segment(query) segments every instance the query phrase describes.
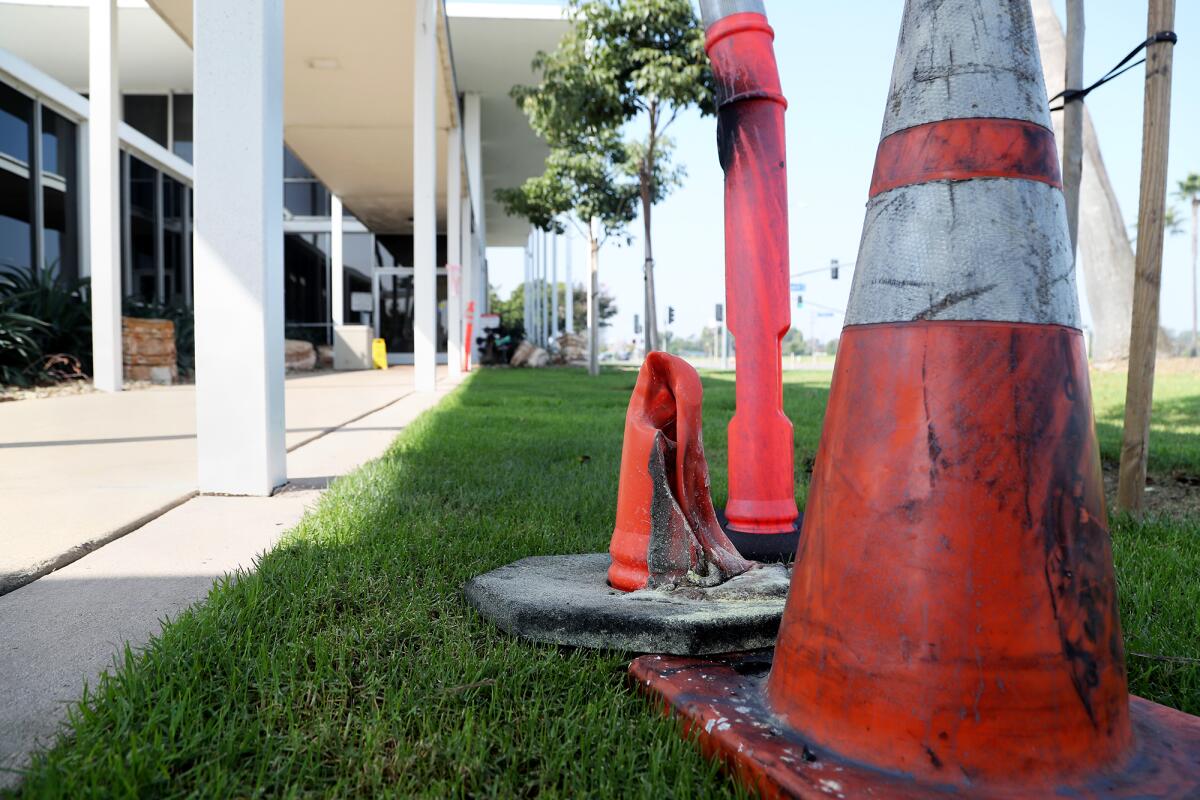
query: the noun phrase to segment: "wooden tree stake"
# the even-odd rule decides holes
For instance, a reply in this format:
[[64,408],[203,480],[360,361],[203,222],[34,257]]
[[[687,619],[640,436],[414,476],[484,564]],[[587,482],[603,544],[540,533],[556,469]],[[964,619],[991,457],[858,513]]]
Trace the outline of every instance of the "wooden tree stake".
[[[1083,163],[1084,101],[1080,99],[1064,101],[1063,118],[1063,189],[1066,202],[1069,234],[1074,259],[1078,246],[1079,202]],[[1065,80],[1064,85],[1067,90],[1083,89],[1084,23],[1084,0],[1067,0],[1066,15],[1067,22],[1065,41]]]
[[[1120,509],[1137,512],[1142,508],[1145,487],[1159,313],[1160,280],[1163,245],[1167,163],[1168,155],[1173,44],[1158,41],[1148,47],[1146,56],[1142,162],[1139,205],[1134,298],[1123,438],[1119,474],[1117,504]],[[1173,29],[1176,0],[1149,0],[1148,35]]]

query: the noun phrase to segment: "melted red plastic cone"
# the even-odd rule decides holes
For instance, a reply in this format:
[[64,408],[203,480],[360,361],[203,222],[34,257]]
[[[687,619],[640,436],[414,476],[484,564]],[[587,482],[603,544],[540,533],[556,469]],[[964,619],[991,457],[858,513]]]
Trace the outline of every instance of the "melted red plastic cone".
[[702,443],[702,387],[695,369],[682,359],[660,352],[651,352],[643,364],[628,408],[624,438],[616,524],[610,546],[612,561],[608,574],[610,586],[625,591],[684,582],[710,586],[746,571],[754,564],[740,557],[719,526],[711,499],[709,475]]

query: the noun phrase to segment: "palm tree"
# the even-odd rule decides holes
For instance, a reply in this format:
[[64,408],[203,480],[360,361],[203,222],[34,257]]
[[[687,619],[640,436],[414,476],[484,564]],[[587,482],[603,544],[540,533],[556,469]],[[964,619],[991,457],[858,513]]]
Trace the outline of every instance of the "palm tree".
[[1192,291],[1193,319],[1191,345],[1189,355],[1195,358],[1197,354],[1197,282],[1198,246],[1198,234],[1200,227],[1200,173],[1189,173],[1184,180],[1178,182],[1178,187],[1176,195],[1179,199],[1190,202],[1191,214]]

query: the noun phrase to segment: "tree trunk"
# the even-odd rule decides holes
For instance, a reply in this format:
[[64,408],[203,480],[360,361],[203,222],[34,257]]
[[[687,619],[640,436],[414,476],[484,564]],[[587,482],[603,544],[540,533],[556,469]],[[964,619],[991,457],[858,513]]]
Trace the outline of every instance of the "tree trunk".
[[598,330],[600,321],[598,307],[598,259],[599,247],[598,232],[599,224],[597,219],[591,219],[588,230],[589,260],[589,272],[586,295],[587,309],[588,345],[588,374],[594,376],[599,375],[598,354],[599,341]]
[[[1085,105],[1083,109],[1083,173],[1080,187],[1079,238],[1079,273],[1085,287],[1094,330],[1091,357],[1098,362],[1127,358],[1133,305],[1134,255],[1119,206],[1104,164],[1095,130]],[[1033,0],[1034,15],[1047,90],[1052,96],[1063,89],[1065,73],[1065,37],[1050,0]],[[1052,115],[1058,141],[1062,142],[1063,112],[1056,112]]]
[[656,315],[656,305],[651,232],[651,219],[652,199],[647,176],[643,176],[643,185],[641,195],[643,209],[645,262],[644,260],[645,348],[646,353],[659,349]]

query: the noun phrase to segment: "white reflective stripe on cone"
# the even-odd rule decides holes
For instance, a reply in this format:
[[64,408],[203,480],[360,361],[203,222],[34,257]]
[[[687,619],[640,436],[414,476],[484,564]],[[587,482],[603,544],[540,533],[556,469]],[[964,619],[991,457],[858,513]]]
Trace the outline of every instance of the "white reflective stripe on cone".
[[700,0],[700,8],[703,25],[706,27],[727,16],[738,13],[757,13],[765,16],[764,0]]
[[910,0],[906,4],[881,137],[915,125],[952,118],[996,117],[1032,121],[1050,129],[1051,125],[1032,15],[1028,0]]
[[905,186],[883,192],[869,201],[846,318],[847,325],[901,322],[919,320],[978,320],[1053,324],[1080,327],[1076,282],[1067,234],[1064,200],[1060,190],[1040,182],[1021,179],[981,178],[960,182],[937,182]]

